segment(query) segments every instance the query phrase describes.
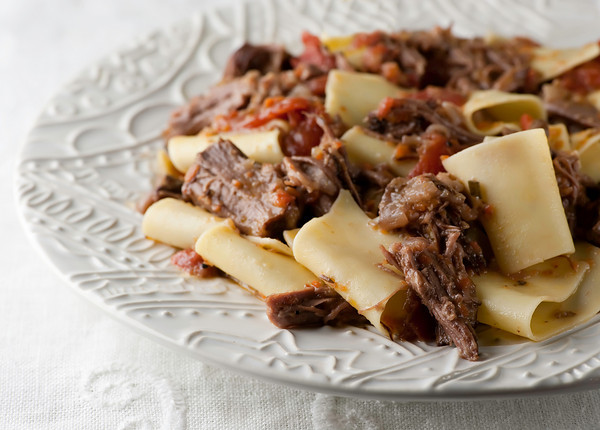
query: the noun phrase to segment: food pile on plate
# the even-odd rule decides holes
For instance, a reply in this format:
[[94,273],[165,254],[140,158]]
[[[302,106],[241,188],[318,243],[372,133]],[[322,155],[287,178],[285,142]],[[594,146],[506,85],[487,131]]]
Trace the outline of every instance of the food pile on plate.
[[394,340],[423,340],[455,345],[460,356],[473,361],[480,356],[475,328],[480,322],[534,340],[545,339],[587,321],[600,310],[600,46],[596,43],[568,50],[547,49],[526,38],[457,38],[448,28],[429,31],[357,34],[348,37],[320,38],[305,32],[303,53],[294,56],[278,45],[244,45],[231,55],[221,81],[174,112],[164,133],[167,147],[158,154],[161,177],[145,208],[143,227],[146,236],[182,249],[171,258],[175,265],[197,277],[226,276],[266,301],[268,318],[280,328],[332,325],[370,325]]

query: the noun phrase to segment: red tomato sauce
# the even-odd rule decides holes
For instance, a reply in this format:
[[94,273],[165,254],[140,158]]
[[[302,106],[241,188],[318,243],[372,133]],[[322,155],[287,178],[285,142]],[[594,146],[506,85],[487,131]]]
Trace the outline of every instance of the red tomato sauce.
[[172,255],[171,259],[171,263],[187,273],[191,275],[203,278],[214,277],[219,275],[219,270],[215,267],[206,264],[203,258],[192,249],[184,249]]
[[584,95],[596,90],[600,89],[600,57],[597,57],[565,73],[558,78],[561,85],[571,91]]
[[423,136],[424,143],[419,150],[419,159],[413,170],[409,173],[408,178],[412,178],[419,175],[427,173],[436,174],[440,172],[446,172],[442,164],[442,157],[445,156],[451,155],[450,147],[448,145],[447,139],[444,135],[437,133],[431,133],[431,134]]

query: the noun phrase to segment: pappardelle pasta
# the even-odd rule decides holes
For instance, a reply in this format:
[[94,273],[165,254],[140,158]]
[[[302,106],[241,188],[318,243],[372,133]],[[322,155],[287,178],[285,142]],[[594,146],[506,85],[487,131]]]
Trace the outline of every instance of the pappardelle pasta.
[[600,311],[600,46],[596,43],[565,50],[546,48],[526,38],[457,38],[447,28],[428,31],[374,32],[331,38],[303,34],[304,52],[294,56],[278,45],[243,45],[230,57],[221,81],[173,113],[164,134],[167,146],[159,154],[160,181],[144,208],[143,232],[147,237],[183,249],[172,257],[173,264],[197,276],[228,276],[265,301],[270,321],[282,328],[343,324],[370,325],[393,340],[422,340],[455,346],[462,359],[479,359],[476,326],[483,323],[536,341],[543,340],[582,323]]

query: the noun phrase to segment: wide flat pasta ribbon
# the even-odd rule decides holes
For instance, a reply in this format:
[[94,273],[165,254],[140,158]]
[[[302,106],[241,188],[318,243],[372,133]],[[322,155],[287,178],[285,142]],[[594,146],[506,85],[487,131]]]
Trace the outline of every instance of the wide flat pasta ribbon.
[[347,190],[342,190],[330,211],[321,217],[312,219],[299,230],[293,241],[293,253],[297,261],[326,281],[345,299],[372,323],[381,332],[388,335],[388,329],[381,324],[381,317],[389,301],[397,306],[396,315],[401,318],[403,304],[406,298],[406,284],[401,277],[381,269],[380,265],[386,262],[379,246],[387,247],[400,240],[399,236],[382,232],[372,226],[372,221],[355,202]]
[[210,145],[222,139],[229,140],[249,158],[255,161],[263,163],[279,163],[283,158],[283,154],[279,144],[279,137],[280,133],[279,129],[264,131],[251,131],[231,132],[212,134],[201,133],[193,136],[175,136],[168,140],[168,153],[171,160],[174,165],[180,172],[185,173],[194,162],[197,154],[205,149]]
[[541,99],[536,96],[528,94],[518,94],[510,93],[494,90],[485,90],[483,91],[475,91],[470,97],[463,107],[463,113],[467,126],[472,131],[484,135],[497,135],[505,128],[509,128],[515,130],[521,130],[520,119],[523,114],[527,114],[536,119],[546,119],[547,115]]
[[509,277],[496,271],[492,271],[472,277],[477,289],[477,294],[482,302],[478,312],[478,320],[483,323],[537,341],[543,340],[581,324],[597,314],[600,308],[600,249],[586,243],[577,243],[575,254],[569,258],[557,257],[523,270],[516,276]]
[[500,268],[504,273],[513,273],[553,257],[574,252],[574,245],[560,196],[546,135],[542,129],[533,129],[512,134],[490,140],[466,149],[444,160],[443,164],[447,171],[455,176],[466,185],[471,181],[478,182],[482,200],[489,205],[487,213],[481,218]]

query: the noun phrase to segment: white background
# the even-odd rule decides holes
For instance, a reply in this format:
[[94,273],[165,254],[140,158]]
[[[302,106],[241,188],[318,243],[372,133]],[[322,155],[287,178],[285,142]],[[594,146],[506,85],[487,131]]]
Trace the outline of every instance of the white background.
[[2,0],[0,7],[0,270],[0,429],[7,429],[160,429],[236,429],[417,428],[430,429],[479,428],[496,429],[597,428],[600,422],[600,391],[535,398],[452,403],[390,403],[339,398],[292,389],[262,382],[210,367],[151,342],[113,320],[74,294],[30,244],[18,221],[12,189],[14,164],[19,145],[43,104],[56,89],[92,61],[112,51],[135,36],[187,17],[199,8],[232,1],[84,0]]

